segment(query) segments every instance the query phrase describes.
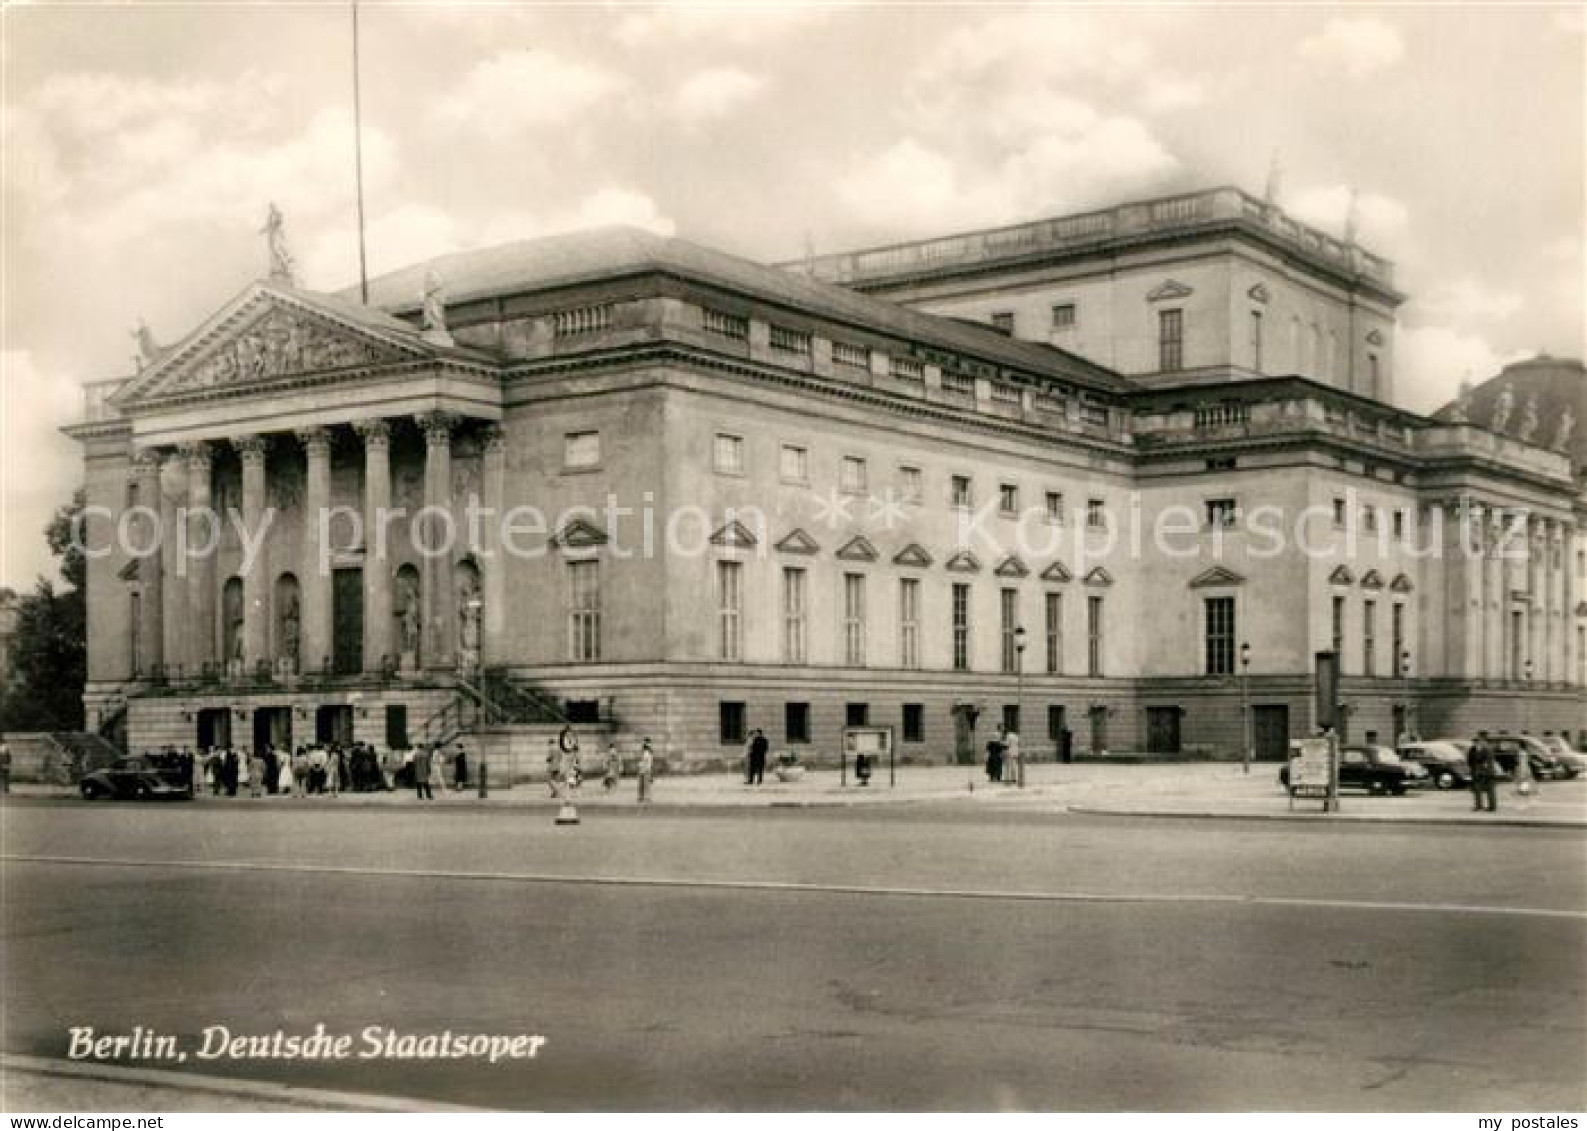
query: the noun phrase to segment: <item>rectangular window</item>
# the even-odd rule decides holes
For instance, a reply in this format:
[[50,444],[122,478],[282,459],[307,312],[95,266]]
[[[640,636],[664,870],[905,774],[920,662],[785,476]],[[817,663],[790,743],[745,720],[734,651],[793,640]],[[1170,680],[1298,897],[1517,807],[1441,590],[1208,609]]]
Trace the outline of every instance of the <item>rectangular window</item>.
[[796,567],[784,567],[783,572],[782,610],[783,614],[783,661],[790,664],[804,664],[807,658],[806,637],[806,569]]
[[1362,508],[1362,523],[1364,531],[1369,532],[1376,532],[1378,528],[1378,508],[1373,506],[1367,506]]
[[594,431],[565,434],[564,451],[564,468],[586,468],[598,466],[600,462],[600,452],[599,433]]
[[749,322],[747,318],[711,309],[706,307],[703,311],[703,327],[707,333],[715,334],[736,341],[746,341],[749,334]]
[[1250,341],[1252,360],[1252,368],[1260,374],[1263,363],[1263,312],[1252,310],[1250,314]]
[[1090,596],[1087,601],[1088,653],[1088,675],[1094,677],[1103,675],[1103,598],[1099,596]]
[[969,596],[970,586],[965,583],[955,583],[952,587],[952,666],[955,671],[969,671],[970,643]]
[[385,710],[385,744],[389,750],[404,750],[409,746],[407,705],[403,704],[387,704]]
[[773,325],[769,327],[769,345],[773,350],[804,357],[810,356],[811,351],[811,338],[808,333],[779,326]]
[[1336,657],[1342,662],[1344,642],[1344,628],[1346,599],[1341,596],[1335,596],[1332,601],[1332,614],[1331,647]]
[[839,365],[863,369],[870,369],[870,350],[866,347],[838,341],[833,341],[832,346],[832,354],[834,362]]
[[846,703],[845,708],[845,727],[864,727],[869,726],[869,703]]
[[1235,499],[1221,498],[1208,500],[1205,505],[1207,526],[1212,529],[1232,529],[1236,525],[1238,518],[1238,507]]
[[922,472],[918,467],[908,466],[900,466],[899,475],[900,495],[905,502],[918,503],[924,498]]
[[1003,588],[1000,592],[1001,654],[1001,671],[1008,673],[1016,672],[1018,665],[1017,642],[1016,631],[1018,627],[1017,589]]
[[1159,371],[1170,372],[1180,370],[1183,364],[1183,311],[1177,308],[1159,311]]
[[990,316],[991,325],[996,329],[1010,335],[1014,334],[1015,326],[1015,316],[1013,312],[1007,311],[993,312]]
[[1008,731],[1014,734],[1020,734],[1020,709],[1018,704],[1003,704],[1001,725]]
[[1087,500],[1086,526],[1090,529],[1106,529],[1106,509],[1104,500],[1092,498]]
[[1402,509],[1394,509],[1392,516],[1392,533],[1394,538],[1398,540],[1403,540],[1406,532],[1405,511]]
[[598,662],[600,658],[601,618],[598,561],[572,561],[568,565],[569,593],[569,655],[572,662]]
[[1206,675],[1233,675],[1235,660],[1235,603],[1232,597],[1209,598],[1205,602],[1205,653]]
[[779,471],[781,479],[786,482],[806,485],[809,481],[809,466],[808,451],[804,446],[786,444],[781,447]]
[[785,741],[790,744],[806,744],[810,742],[810,704],[803,702],[785,702]]
[[1064,706],[1059,704],[1049,704],[1047,711],[1048,727],[1047,725],[1048,739],[1055,744],[1061,744],[1066,727],[1066,711]]
[[1376,601],[1366,600],[1363,606],[1363,675],[1370,677],[1376,676],[1375,638],[1375,625]]
[[1395,602],[1391,607],[1391,642],[1394,673],[1397,677],[1403,678],[1408,675],[1408,668],[1404,636],[1404,603]]
[[1335,497],[1333,501],[1333,521],[1336,528],[1342,529],[1346,527],[1348,514],[1347,501],[1343,498]]
[[865,575],[847,572],[844,576],[844,602],[843,611],[845,664],[856,667],[865,665],[866,608],[865,603]]
[[999,510],[1001,514],[1008,516],[1017,515],[1019,510],[1019,494],[1017,485],[1004,483],[999,486]]
[[919,647],[919,579],[903,577],[900,581],[900,604],[899,613],[900,635],[900,667],[907,669],[916,669],[920,668]]
[[1075,303],[1054,304],[1051,309],[1052,329],[1056,331],[1070,330],[1077,326],[1077,308]]
[[1064,497],[1061,492],[1047,491],[1045,495],[1045,509],[1048,522],[1054,525],[1061,526],[1064,522]]
[[865,459],[858,457],[844,456],[840,465],[840,489],[847,494],[864,494],[867,489],[867,468]]
[[719,701],[719,742],[724,745],[733,745],[742,744],[746,739],[746,704],[740,701]]
[[740,436],[719,433],[714,438],[714,467],[717,472],[732,474],[742,474],[744,470],[743,447],[743,440]]
[[924,705],[907,703],[902,705],[902,742],[917,744],[925,742]]
[[973,501],[970,478],[966,476],[955,475],[951,477],[950,504],[953,508],[968,509],[972,507]]
[[1045,667],[1048,674],[1061,674],[1062,670],[1063,645],[1062,626],[1062,594],[1055,592],[1044,593],[1045,617]]
[[1369,353],[1367,358],[1368,364],[1368,386],[1367,395],[1374,399],[1378,398],[1381,377],[1379,357],[1376,353]]
[[717,565],[717,590],[719,617],[719,659],[726,661],[739,661],[742,655],[742,563],[735,561],[719,561]]

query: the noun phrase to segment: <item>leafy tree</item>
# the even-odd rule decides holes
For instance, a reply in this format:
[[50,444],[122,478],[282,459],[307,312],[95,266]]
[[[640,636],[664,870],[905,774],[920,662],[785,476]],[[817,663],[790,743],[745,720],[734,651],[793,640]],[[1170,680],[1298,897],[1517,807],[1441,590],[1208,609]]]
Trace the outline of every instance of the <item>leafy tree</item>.
[[80,489],[70,504],[59,508],[44,532],[68,586],[58,591],[54,582],[39,577],[34,591],[16,601],[17,625],[12,647],[12,666],[9,684],[0,695],[0,731],[77,730],[83,726],[82,696],[86,677],[86,559],[80,547],[72,546],[71,527],[87,501]]

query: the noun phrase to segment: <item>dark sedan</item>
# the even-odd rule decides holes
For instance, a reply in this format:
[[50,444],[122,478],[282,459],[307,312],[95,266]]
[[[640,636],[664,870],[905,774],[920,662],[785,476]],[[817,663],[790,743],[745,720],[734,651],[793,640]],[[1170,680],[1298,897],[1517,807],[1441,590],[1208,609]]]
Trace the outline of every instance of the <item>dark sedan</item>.
[[186,770],[178,758],[156,755],[122,756],[107,767],[84,775],[79,786],[82,797],[88,800],[103,798],[149,800],[159,798],[192,799],[193,793]]
[[1470,782],[1470,771],[1465,752],[1451,743],[1437,740],[1427,740],[1403,744],[1397,752],[1403,761],[1418,763],[1426,770],[1433,785],[1440,790],[1466,788]]
[[[1376,746],[1347,746],[1340,751],[1339,766],[1339,785],[1341,790],[1349,788],[1363,789],[1372,794],[1385,794],[1402,795],[1409,789],[1426,786],[1428,779],[1427,771],[1418,763],[1404,761],[1389,748]],[[1287,765],[1280,770],[1279,781],[1288,789],[1289,769]]]

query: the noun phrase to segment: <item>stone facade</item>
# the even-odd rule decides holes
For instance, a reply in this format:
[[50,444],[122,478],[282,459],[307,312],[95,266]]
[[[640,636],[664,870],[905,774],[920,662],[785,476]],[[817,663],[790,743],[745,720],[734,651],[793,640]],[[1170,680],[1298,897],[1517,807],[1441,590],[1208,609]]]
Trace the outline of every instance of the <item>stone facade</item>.
[[[371,306],[262,280],[136,376],[93,387],[90,418],[70,430],[83,442],[90,505],[90,718],[125,718],[131,746],[358,737],[380,745],[461,736],[527,775],[543,736],[510,702],[540,703],[630,750],[648,735],[672,765],[707,766],[735,758],[750,727],[812,760],[833,756],[844,724],[893,725],[904,757],[937,762],[974,757],[992,724],[1017,714],[1028,750],[1050,757],[1064,728],[1078,750],[1234,755],[1249,717],[1258,750],[1271,756],[1312,725],[1314,656],[1338,646],[1350,735],[1587,726],[1587,572],[1580,567],[1587,498],[1568,458],[1467,423],[1439,423],[1390,407],[1393,292],[1380,259],[1276,256],[1271,238],[1182,219],[1172,264],[1144,255],[1115,287],[1101,345],[1070,352],[1012,336],[678,241],[613,230],[446,257],[371,283]],[[1341,341],[1330,364],[1239,358],[1237,327],[1255,293],[1275,312],[1307,299]],[[1188,373],[1168,374],[1125,356],[1162,301],[1182,304]],[[900,296],[928,310],[987,315],[1014,301],[986,281],[960,306],[933,281]],[[422,278],[445,280],[445,309],[421,311]],[[198,555],[208,508],[223,516],[215,553]],[[1367,350],[1381,351],[1376,385],[1349,376]],[[1020,283],[1008,293],[1049,309],[1058,293]],[[165,530],[156,554],[136,552],[141,524]],[[1266,507],[1285,536],[1275,540],[1257,520]],[[1354,304],[1353,328],[1328,303]]]

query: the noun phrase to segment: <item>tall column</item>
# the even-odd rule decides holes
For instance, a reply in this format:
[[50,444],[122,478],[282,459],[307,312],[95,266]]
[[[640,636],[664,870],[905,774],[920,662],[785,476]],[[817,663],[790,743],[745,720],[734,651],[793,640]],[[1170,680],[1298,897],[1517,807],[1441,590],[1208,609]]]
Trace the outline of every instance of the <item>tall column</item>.
[[1569,529],[1563,521],[1556,521],[1552,526],[1552,539],[1550,549],[1554,599],[1554,620],[1556,665],[1554,678],[1561,683],[1569,683],[1571,679],[1571,615],[1569,581]]
[[330,436],[325,428],[300,429],[297,436],[304,449],[306,460],[304,503],[304,528],[302,532],[302,560],[299,572],[301,595],[300,662],[303,671],[318,672],[328,670],[326,660],[331,648],[331,616],[329,548],[321,546],[322,517],[329,506],[330,488]]
[[454,601],[453,548],[445,544],[455,535],[455,524],[447,521],[445,516],[450,514],[451,478],[451,433],[457,419],[450,414],[437,412],[416,416],[416,421],[424,433],[426,442],[423,529],[421,543],[424,548],[422,601],[424,616],[422,647],[424,666],[433,669],[450,669],[454,662],[452,615]]
[[492,425],[484,433],[482,503],[484,515],[479,546],[475,547],[481,564],[484,611],[480,635],[480,664],[482,668],[492,661],[500,661],[504,647],[503,631],[506,623],[504,605],[506,563],[501,550],[501,520],[504,509],[505,441],[501,427]]
[[186,507],[188,595],[188,621],[185,634],[189,644],[192,674],[198,674],[216,659],[216,560],[218,528],[211,505],[212,448],[207,442],[195,442],[184,447],[188,479]]
[[174,448],[160,452],[161,466],[158,497],[153,504],[159,508],[162,542],[160,558],[163,581],[162,652],[168,676],[172,678],[192,673],[192,653],[187,641],[188,577],[185,564],[180,562],[176,536],[177,524],[181,519],[178,506],[179,495],[186,496],[186,459]]
[[394,647],[391,639],[393,618],[389,537],[379,516],[391,508],[390,434],[388,421],[378,418],[358,422],[355,427],[364,444],[364,542],[365,552],[363,574],[364,596],[364,671],[378,672],[389,655],[395,663]]
[[[267,656],[268,580],[268,542],[262,542],[253,560],[241,562],[243,590],[243,658],[246,672],[252,673]],[[245,435],[232,441],[240,456],[242,468],[242,519],[248,535],[246,545],[254,545],[259,536],[266,504],[266,464],[268,440],[262,435]]]
[[[134,547],[145,555],[139,558],[138,573],[142,597],[140,622],[135,629],[138,633],[141,668],[135,675],[146,678],[157,672],[164,661],[164,628],[162,543],[167,535],[167,528],[157,518],[139,520]],[[160,471],[161,463],[157,451],[143,450],[135,458],[139,505],[155,516],[161,516],[163,496]]]
[[1486,512],[1485,532],[1488,567],[1485,576],[1485,628],[1484,637],[1487,649],[1486,674],[1491,678],[1510,679],[1511,644],[1509,638],[1512,631],[1504,593],[1508,578],[1508,562],[1505,556],[1509,551],[1505,534],[1505,517],[1498,508],[1488,508]]

